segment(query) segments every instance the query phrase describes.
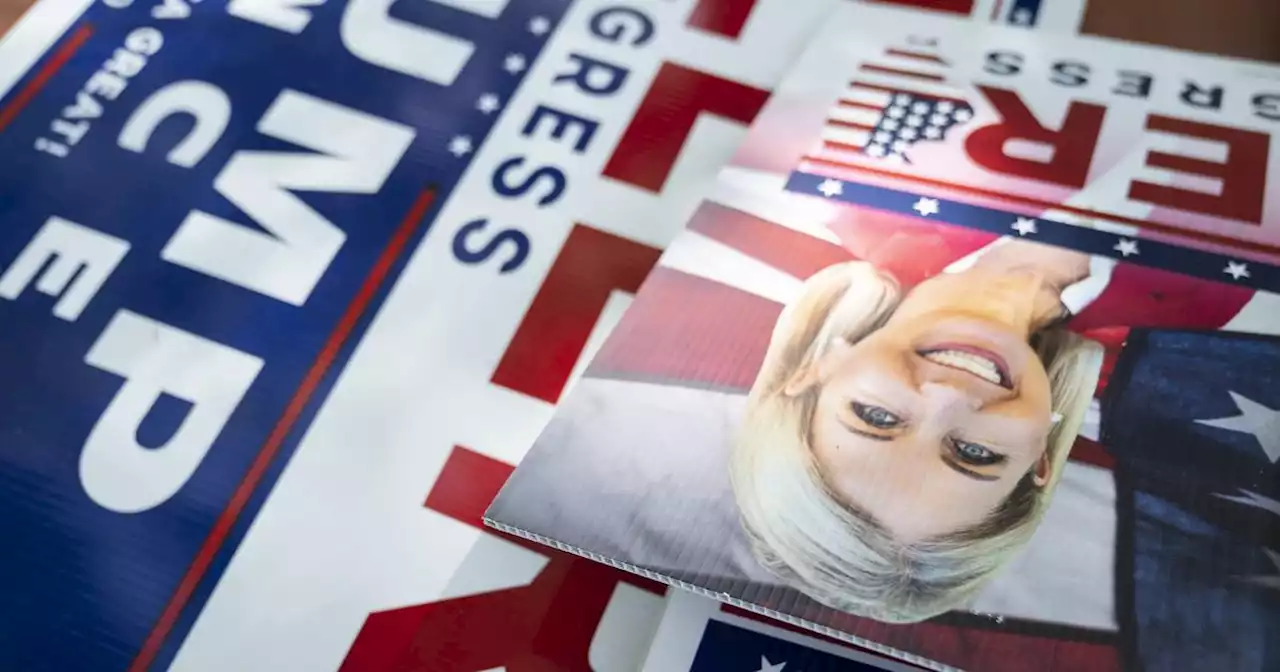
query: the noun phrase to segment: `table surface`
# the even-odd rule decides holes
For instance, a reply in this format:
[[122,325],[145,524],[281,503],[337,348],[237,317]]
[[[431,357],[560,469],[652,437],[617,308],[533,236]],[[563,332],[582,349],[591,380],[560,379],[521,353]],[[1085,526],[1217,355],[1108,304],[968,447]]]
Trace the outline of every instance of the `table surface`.
[[[1137,0],[1090,0],[1081,30],[1086,33],[1225,55],[1280,62],[1280,2],[1272,0]],[[34,0],[0,0],[0,31],[7,30]],[[1214,30],[1204,30],[1209,25],[1217,26]]]
[[12,25],[26,8],[33,3],[27,0],[0,0],[0,30],[5,30]]

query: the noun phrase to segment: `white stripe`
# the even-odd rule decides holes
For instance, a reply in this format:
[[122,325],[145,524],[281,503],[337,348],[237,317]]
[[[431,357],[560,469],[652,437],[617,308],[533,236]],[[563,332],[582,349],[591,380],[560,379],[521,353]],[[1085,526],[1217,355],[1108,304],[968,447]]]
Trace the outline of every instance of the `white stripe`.
[[696,232],[686,231],[677,239],[660,259],[660,266],[711,280],[784,304],[799,294],[802,283],[796,277],[774,268],[755,258]]
[[16,84],[80,17],[92,5],[94,0],[41,0],[25,14],[9,32],[0,38],[0,98],[7,96]]
[[821,140],[836,142],[861,147],[865,145],[871,137],[871,133],[867,131],[827,125],[823,127],[821,134]]
[[1222,329],[1226,331],[1233,331],[1269,335],[1280,335],[1280,296],[1271,292],[1257,291],[1246,304]]
[[[919,73],[923,75],[933,75],[945,78],[952,73],[948,66],[941,64],[915,58],[886,55],[878,62],[869,62],[865,65],[878,66]],[[858,72],[859,76],[863,74],[874,74],[865,72],[860,69]],[[921,53],[928,53],[921,50],[912,49]]]
[[846,122],[863,124],[874,126],[878,123],[881,117],[881,113],[875,110],[860,108],[836,106],[829,113],[829,118]]
[[825,160],[838,162],[850,166],[857,166],[865,164],[868,157],[862,153],[858,152],[828,148],[823,148],[810,154],[815,158],[821,158]]
[[854,102],[871,105],[877,108],[882,108],[888,104],[890,100],[890,94],[882,91],[864,88],[855,86],[847,88],[843,96],[844,99]]

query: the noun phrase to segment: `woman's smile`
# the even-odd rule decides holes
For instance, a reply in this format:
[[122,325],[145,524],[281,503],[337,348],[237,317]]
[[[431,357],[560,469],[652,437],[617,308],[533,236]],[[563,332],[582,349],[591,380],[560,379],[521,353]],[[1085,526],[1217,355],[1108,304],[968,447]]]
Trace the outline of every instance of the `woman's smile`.
[[970,345],[955,343],[944,343],[926,349],[918,350],[917,354],[929,361],[941,366],[971,374],[985,381],[1009,389],[1013,389],[1008,366],[1003,357],[988,349]]

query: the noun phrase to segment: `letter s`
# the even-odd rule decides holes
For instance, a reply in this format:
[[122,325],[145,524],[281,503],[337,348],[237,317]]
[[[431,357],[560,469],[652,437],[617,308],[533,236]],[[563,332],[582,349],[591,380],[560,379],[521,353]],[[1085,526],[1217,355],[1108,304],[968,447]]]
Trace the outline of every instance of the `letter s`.
[[1002,51],[994,51],[987,54],[986,59],[986,63],[983,69],[987,72],[999,75],[1011,75],[1020,73],[1024,59],[1022,55],[1014,52]]
[[479,249],[473,250],[468,244],[469,238],[488,227],[488,220],[481,218],[472,221],[463,226],[454,237],[452,249],[455,256],[459,261],[471,265],[482,263],[498,252],[505,243],[511,243],[515,249],[511,257],[500,266],[500,273],[508,273],[517,269],[523,264],[529,255],[531,244],[527,235],[516,229],[504,229],[491,238]]
[[539,206],[547,206],[558,200],[562,196],[567,184],[567,180],[563,172],[553,166],[542,166],[533,171],[517,184],[513,185],[506,179],[513,169],[519,167],[525,163],[525,159],[521,157],[512,157],[499,164],[492,177],[491,186],[498,194],[509,197],[519,196],[526,193],[545,178],[550,184],[548,191],[537,200]]

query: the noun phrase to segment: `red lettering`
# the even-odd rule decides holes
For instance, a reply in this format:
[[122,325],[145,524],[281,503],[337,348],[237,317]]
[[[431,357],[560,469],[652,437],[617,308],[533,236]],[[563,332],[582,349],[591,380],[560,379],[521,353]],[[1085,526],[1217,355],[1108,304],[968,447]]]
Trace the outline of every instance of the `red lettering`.
[[[966,140],[965,149],[974,162],[993,172],[1077,188],[1084,186],[1105,115],[1106,107],[1089,103],[1071,102],[1061,129],[1053,131],[1040,124],[1016,92],[992,87],[978,86],[980,90],[1000,115],[1001,122],[980,128],[972,132]],[[1052,146],[1052,157],[1047,162],[1011,157],[1006,154],[1006,143],[1011,140],[1023,140]]]
[[746,125],[752,121],[768,97],[769,92],[734,81],[671,63],[664,62],[603,171],[603,175],[656,193],[660,192],[698,116],[705,111]]
[[[341,672],[468,672],[503,667],[510,672],[591,672],[587,654],[596,629],[616,586],[622,581],[661,594],[662,586],[591,561],[505,535],[499,535],[552,558],[530,585],[370,614],[340,668]],[[461,447],[454,448],[425,503],[427,507],[473,527],[481,527],[481,516],[510,473],[513,467]]]
[[727,37],[736,40],[740,35],[756,3],[756,0],[698,0],[687,22],[688,26]]
[[557,401],[612,291],[619,290],[634,293],[658,260],[660,250],[583,225],[575,225],[494,372],[490,382],[553,403]]
[[1264,133],[1220,126],[1150,114],[1145,126],[1149,130],[1217,141],[1227,144],[1226,162],[1218,163],[1157,151],[1148,152],[1146,166],[1214,178],[1221,181],[1221,188],[1217,194],[1189,190],[1135,180],[1130,186],[1128,198],[1177,209],[1261,224],[1263,213],[1270,137]]

